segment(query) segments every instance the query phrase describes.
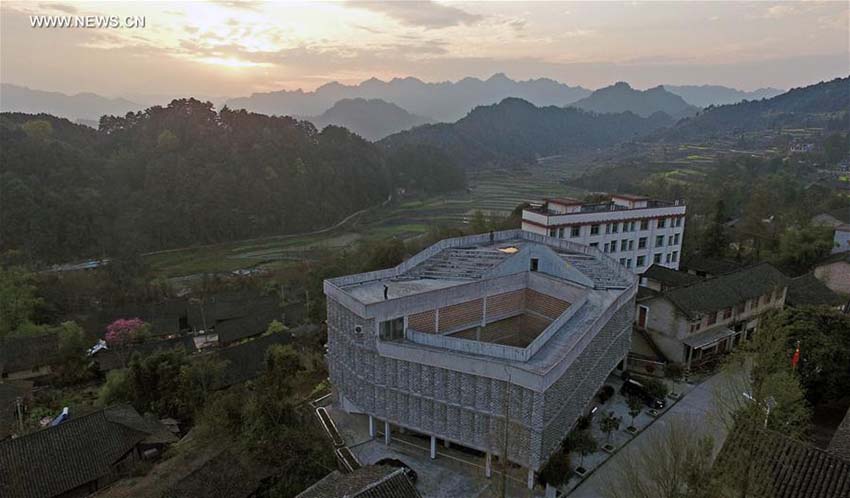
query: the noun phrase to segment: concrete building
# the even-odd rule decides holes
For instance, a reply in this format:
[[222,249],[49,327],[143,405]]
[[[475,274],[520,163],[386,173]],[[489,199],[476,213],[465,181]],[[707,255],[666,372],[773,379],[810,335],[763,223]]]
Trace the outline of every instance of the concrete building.
[[684,203],[662,201],[639,196],[615,194],[608,201],[597,203],[587,203],[573,199],[549,199],[541,206],[522,210],[522,230],[571,241],[597,248],[636,273],[641,273],[654,264],[678,270],[681,255],[686,209]]
[[561,443],[610,373],[628,356],[637,282],[634,275],[594,248],[517,229],[501,232],[443,240],[394,268],[326,280],[324,286],[328,309],[328,361],[331,378],[339,404],[346,412],[368,414],[372,437],[382,428],[388,445],[395,427],[430,436],[432,459],[439,439],[484,452],[489,477],[492,455],[501,455],[507,445],[508,460],[529,469],[529,487],[533,484],[534,474]]
[[758,327],[759,315],[769,309],[781,309],[784,305],[788,287],[788,278],[768,263],[762,263],[741,270],[711,278],[688,282],[685,278],[673,279],[653,270],[654,278],[648,280],[647,285],[661,280],[662,290],[654,290],[659,287],[642,287],[637,303],[636,318],[636,327],[648,337],[667,360],[690,368],[732,349],[741,341],[750,337]]

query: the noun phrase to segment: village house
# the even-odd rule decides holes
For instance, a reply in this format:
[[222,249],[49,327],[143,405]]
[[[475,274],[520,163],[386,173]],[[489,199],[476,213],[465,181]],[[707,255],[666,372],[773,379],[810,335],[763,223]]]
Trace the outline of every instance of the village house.
[[701,279],[673,287],[668,276],[666,287],[662,284],[650,284],[661,289],[644,288],[637,301],[636,327],[643,332],[668,361],[682,364],[688,368],[695,367],[721,353],[731,350],[740,342],[749,338],[757,329],[760,314],[769,309],[781,309],[785,302],[789,279],[768,263],[762,263],[741,270],[706,279]]
[[131,406],[118,405],[78,417],[72,417],[63,423],[16,438],[0,441],[0,495],[4,498],[74,498],[86,496],[116,479],[149,451],[158,451],[178,439],[156,420],[140,416]]

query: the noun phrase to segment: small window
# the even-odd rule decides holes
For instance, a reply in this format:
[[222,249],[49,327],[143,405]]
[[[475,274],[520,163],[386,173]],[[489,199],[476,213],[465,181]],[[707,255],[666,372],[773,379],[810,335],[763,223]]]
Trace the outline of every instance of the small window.
[[606,234],[610,234],[611,232],[611,224],[605,224],[605,232]]
[[562,227],[558,229],[558,238],[564,239],[564,233],[565,229]]
[[646,237],[642,237],[638,239],[638,249],[642,249],[646,248],[647,243],[647,239]]
[[629,240],[628,243],[628,250],[630,250],[630,251],[634,249],[634,240]]
[[555,228],[551,228],[549,232],[550,237],[556,237],[557,235],[557,229]]
[[590,235],[598,235],[599,233],[599,225],[597,224],[593,225],[591,225],[590,231]]
[[639,268],[645,266],[645,256],[638,256],[637,259],[637,265],[635,265]]
[[631,269],[633,260],[630,257],[628,260],[627,258],[626,267]]
[[653,257],[653,262],[656,263],[661,263],[662,259],[662,253],[655,253]]
[[604,246],[603,251],[604,253],[608,253],[609,251],[609,243],[605,243]]
[[672,235],[668,237],[668,245],[674,245],[673,239],[674,240],[673,236]]
[[717,319],[717,313],[712,313],[708,315],[707,320],[707,325],[712,325],[716,323]]
[[594,243],[590,243],[590,247],[597,248],[598,250],[599,244],[598,242],[597,242],[592,242]]
[[667,253],[669,254],[666,254],[666,263],[670,263],[671,261],[671,254]]
[[619,223],[613,223],[612,226],[612,233],[618,233],[619,231]]
[[680,241],[680,233],[679,235],[678,233],[674,235],[674,245],[678,245]]
[[580,232],[581,226],[575,226],[571,227],[570,237],[573,238],[578,237],[580,236]]
[[649,229],[649,220],[641,220],[640,225],[640,230],[644,231]]
[[664,236],[662,235],[658,235],[657,237],[656,235],[655,246],[656,247],[663,247],[664,245]]
[[673,262],[677,262],[678,258],[678,251],[674,251],[673,253],[672,251],[672,260]]
[[619,263],[621,264],[619,265],[625,266],[626,264],[626,258],[620,258]]
[[620,251],[623,252],[627,250],[628,248],[628,242],[630,242],[626,239],[622,239],[620,243]]
[[666,227],[666,219],[661,218],[663,219],[657,219],[657,228],[662,229]]
[[537,258],[531,258],[530,261],[530,271],[535,272],[537,272],[539,268],[539,259]]

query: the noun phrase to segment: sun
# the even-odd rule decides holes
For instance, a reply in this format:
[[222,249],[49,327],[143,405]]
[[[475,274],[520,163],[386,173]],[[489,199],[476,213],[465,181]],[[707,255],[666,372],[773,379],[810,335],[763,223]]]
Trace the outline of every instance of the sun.
[[203,63],[213,65],[234,69],[261,67],[268,67],[272,65],[270,63],[249,61],[231,57],[232,58],[216,57],[205,57],[197,60]]

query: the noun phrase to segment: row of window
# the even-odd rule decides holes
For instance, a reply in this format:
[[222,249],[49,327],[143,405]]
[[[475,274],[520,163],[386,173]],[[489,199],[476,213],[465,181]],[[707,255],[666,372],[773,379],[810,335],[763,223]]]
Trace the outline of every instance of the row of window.
[[[766,306],[780,298],[782,293],[782,289],[775,289],[774,291],[756,298],[749,299],[745,302],[740,303],[734,307],[735,314],[739,315],[756,309],[760,307]],[[705,320],[707,328],[714,325],[719,321],[725,321],[731,319],[733,315],[733,307],[728,307],[717,312],[707,315]],[[701,319],[700,321],[691,323],[689,329],[691,333],[698,331],[702,328],[703,322]]]
[[[636,228],[642,231],[649,230],[649,224],[651,220],[642,220],[638,223],[634,221],[600,224],[590,224],[589,235],[594,236],[600,234],[600,230],[604,230],[605,234],[635,232]],[[575,225],[566,227],[550,228],[550,237],[564,238],[568,236],[571,238],[576,238],[581,236],[581,229],[583,225]],[[668,220],[670,227],[681,227],[683,223],[684,217],[674,217],[672,218],[663,218],[654,220],[657,228],[662,229],[668,227]]]
[[[605,242],[602,251],[605,253],[612,253],[630,251],[634,250],[634,239],[622,239],[619,241]],[[680,239],[679,233],[667,237],[667,246],[674,246],[679,245]],[[640,237],[637,241],[637,249],[643,249],[647,248],[647,237]],[[660,235],[656,237],[654,247],[664,247],[665,243],[665,236]],[[600,243],[594,242],[589,245],[598,249]]]
[[[653,254],[653,264],[658,264],[662,263],[662,260],[666,260],[666,263],[678,262],[678,251],[674,251],[666,254],[666,259],[664,253],[657,253]],[[639,255],[636,259],[634,268],[640,268],[647,266],[646,259],[647,255]],[[627,268],[632,268],[633,258],[620,258],[619,263]]]

